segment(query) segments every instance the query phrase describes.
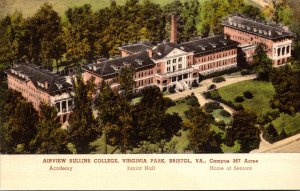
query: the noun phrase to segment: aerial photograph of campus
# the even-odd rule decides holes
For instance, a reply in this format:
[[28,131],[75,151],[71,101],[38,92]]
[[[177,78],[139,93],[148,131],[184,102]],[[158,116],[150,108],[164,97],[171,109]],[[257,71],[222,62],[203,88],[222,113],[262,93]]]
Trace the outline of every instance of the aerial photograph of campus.
[[300,0],[25,0],[0,0],[0,154],[182,154],[205,153],[300,153]]

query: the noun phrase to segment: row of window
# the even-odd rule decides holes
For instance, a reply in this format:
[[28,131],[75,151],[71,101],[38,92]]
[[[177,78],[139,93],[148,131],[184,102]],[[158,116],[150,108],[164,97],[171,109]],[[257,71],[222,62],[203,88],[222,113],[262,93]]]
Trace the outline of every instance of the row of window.
[[135,78],[140,78],[148,75],[152,75],[153,74],[153,70],[149,70],[147,71],[138,72],[135,74]]
[[[175,72],[177,69],[176,65],[172,67],[167,67],[167,72]],[[181,70],[182,68],[182,64],[178,64],[178,70]],[[171,69],[172,69],[172,70],[171,71]]]
[[212,69],[220,67],[231,64],[236,63],[236,57],[232,58],[220,61],[214,62],[209,64],[201,65],[199,68],[201,71],[206,70]]
[[196,63],[202,63],[208,61],[217,59],[232,55],[236,55],[236,50],[229,50],[231,51],[227,51],[222,53],[214,54],[209,56],[197,58],[195,58]]
[[[179,63],[182,62],[182,57],[179,57],[177,60],[176,58],[172,59],[172,63],[176,63],[179,62]],[[169,65],[171,63],[171,60],[167,60],[167,65]],[[178,61],[177,61],[178,60]]]
[[[281,56],[282,54],[282,56],[290,53],[290,46],[286,46],[288,47],[282,47],[277,49],[277,56]],[[276,48],[274,48],[274,53],[276,56]]]
[[138,87],[151,84],[153,83],[153,78],[147,78],[149,79],[141,80],[136,82],[136,86]]

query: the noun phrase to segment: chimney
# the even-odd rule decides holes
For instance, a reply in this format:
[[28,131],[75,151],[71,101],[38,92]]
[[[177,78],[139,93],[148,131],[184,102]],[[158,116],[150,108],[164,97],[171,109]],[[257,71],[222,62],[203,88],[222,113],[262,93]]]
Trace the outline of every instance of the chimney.
[[177,29],[176,16],[174,15],[172,15],[171,24],[171,33],[170,42],[175,43],[177,43]]
[[153,52],[152,48],[150,48],[147,50],[149,58],[152,58]]

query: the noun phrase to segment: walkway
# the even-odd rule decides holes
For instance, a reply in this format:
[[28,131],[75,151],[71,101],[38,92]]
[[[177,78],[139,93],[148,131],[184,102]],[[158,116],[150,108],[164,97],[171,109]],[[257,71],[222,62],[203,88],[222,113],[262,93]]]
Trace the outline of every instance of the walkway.
[[[192,94],[190,93],[194,93],[198,100],[201,106],[202,106],[206,103],[214,100],[205,99],[202,93],[207,91],[209,86],[213,84],[215,84],[217,88],[219,88],[233,84],[239,82],[248,80],[252,80],[256,78],[258,76],[254,75],[249,75],[247,76],[224,76],[225,80],[224,82],[218,83],[213,83],[211,78],[206,80],[204,80],[200,83],[200,87],[194,88],[191,90],[185,90],[185,91],[172,94],[165,96],[174,100],[186,97],[187,96]],[[232,114],[236,111],[222,103],[219,104],[225,108],[223,109],[227,111],[231,114]]]
[[259,149],[254,150],[249,153],[300,153],[300,134],[298,134],[293,136],[271,144],[266,141],[263,139],[261,139],[261,143],[260,144]]

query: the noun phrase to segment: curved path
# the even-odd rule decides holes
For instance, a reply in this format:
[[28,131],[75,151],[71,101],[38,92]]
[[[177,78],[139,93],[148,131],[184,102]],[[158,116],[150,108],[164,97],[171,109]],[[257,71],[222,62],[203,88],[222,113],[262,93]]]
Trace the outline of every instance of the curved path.
[[[198,100],[201,106],[202,106],[206,103],[215,100],[205,99],[205,98],[202,94],[202,93],[207,91],[209,86],[213,84],[215,84],[217,88],[219,88],[233,84],[239,82],[248,80],[252,80],[256,78],[257,77],[256,75],[240,76],[225,76],[227,75],[223,76],[225,79],[225,81],[220,83],[214,83],[212,82],[212,78],[204,80],[200,83],[200,87],[194,88],[191,90],[185,90],[185,91],[172,94],[165,96],[170,98],[173,100],[179,99],[185,97],[194,93]],[[227,111],[232,115],[235,111],[235,110],[226,105],[222,103],[219,104],[225,108],[223,109]]]
[[261,143],[260,144],[259,149],[254,150],[249,153],[300,153],[300,134],[296,134],[296,135],[290,137],[274,143],[272,144],[271,144],[267,142],[263,139],[261,139]]

